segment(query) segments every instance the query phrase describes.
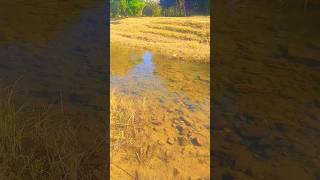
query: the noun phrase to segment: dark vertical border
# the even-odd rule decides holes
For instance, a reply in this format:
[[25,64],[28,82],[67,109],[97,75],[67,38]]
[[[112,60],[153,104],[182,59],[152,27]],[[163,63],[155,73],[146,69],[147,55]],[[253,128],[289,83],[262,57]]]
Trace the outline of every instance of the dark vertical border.
[[213,100],[214,92],[213,93],[214,86],[213,80],[214,74],[214,65],[213,60],[214,62],[213,53],[213,49],[214,43],[213,39],[214,35],[214,30],[213,32],[214,25],[213,27],[214,22],[213,3],[215,0],[210,0],[209,4],[210,8],[209,7],[210,13],[210,179],[214,179],[213,176],[213,164],[214,160],[213,155],[214,148],[213,144],[214,126],[214,118],[213,114],[214,104],[214,98]]
[[105,36],[106,36],[105,40],[106,46],[105,53],[106,51],[106,58],[105,60],[107,65],[106,67],[107,69],[106,74],[105,78],[106,77],[107,94],[106,103],[106,122],[107,120],[106,134],[107,146],[106,144],[107,150],[107,155],[108,153],[106,164],[107,162],[107,174],[106,179],[110,179],[110,4],[109,0],[106,1],[105,10],[105,26],[106,32]]

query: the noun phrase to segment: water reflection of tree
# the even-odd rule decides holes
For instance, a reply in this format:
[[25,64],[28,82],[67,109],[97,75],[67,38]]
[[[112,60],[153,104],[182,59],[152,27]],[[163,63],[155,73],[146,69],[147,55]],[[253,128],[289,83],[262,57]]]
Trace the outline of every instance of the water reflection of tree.
[[173,60],[169,61],[162,58],[154,58],[155,70],[155,74],[159,76],[162,80],[164,84],[168,89],[170,91],[174,92],[181,91],[186,94],[188,98],[193,101],[199,101],[203,100],[209,96],[209,92],[210,72],[209,66],[205,64],[185,63],[179,62],[181,61]]
[[[52,38],[60,28],[75,18],[86,9],[94,5],[99,4],[99,0],[94,2],[89,0],[67,1],[50,0],[44,1],[34,0],[26,1],[22,1],[12,0],[10,1],[2,2],[0,8],[0,33],[1,35],[0,42],[17,41],[34,44],[39,44],[47,42],[47,40]],[[101,0],[100,4],[105,2]]]

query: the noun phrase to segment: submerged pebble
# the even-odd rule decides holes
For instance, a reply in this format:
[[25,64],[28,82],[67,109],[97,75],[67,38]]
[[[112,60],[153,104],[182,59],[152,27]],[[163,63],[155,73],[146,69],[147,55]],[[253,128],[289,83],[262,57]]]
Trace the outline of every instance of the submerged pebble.
[[205,143],[203,138],[197,136],[192,139],[192,143],[197,146],[203,146],[204,144]]
[[168,144],[173,145],[175,141],[176,140],[172,137],[168,137],[167,142]]

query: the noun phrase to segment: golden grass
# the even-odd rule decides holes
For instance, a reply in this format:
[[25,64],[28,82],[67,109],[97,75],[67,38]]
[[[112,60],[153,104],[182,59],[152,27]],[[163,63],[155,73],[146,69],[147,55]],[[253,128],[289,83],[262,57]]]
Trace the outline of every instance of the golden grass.
[[[141,123],[145,123],[147,112],[147,108],[145,105],[145,99],[139,99],[127,96],[121,96],[114,91],[116,90],[111,90],[110,99],[110,146],[111,168],[111,179],[123,179],[123,177],[119,177],[119,174],[114,172],[119,171],[126,174],[126,178],[130,177],[136,179],[136,175],[128,171],[128,163],[123,163],[117,164],[118,160],[124,155],[135,156],[140,163],[144,157],[138,149],[140,150],[139,145],[140,147],[142,138],[141,139],[139,132],[142,125]],[[131,167],[131,169],[135,167]]]
[[148,49],[166,56],[172,57],[186,61],[190,61],[208,63],[210,62],[210,20],[209,16],[198,16],[194,17],[140,17],[123,19],[111,23],[111,39],[110,37],[111,44],[118,44],[134,48]]
[[146,99],[142,98],[137,98],[126,96],[122,96],[116,93],[115,90],[112,90],[110,96],[110,140],[111,152],[115,152],[122,148],[132,146],[133,147],[137,138],[138,133],[139,129],[142,125],[141,123],[145,123],[145,121],[150,114],[148,112],[148,107],[146,107]]
[[68,118],[62,114],[50,114],[48,109],[44,111],[24,108],[16,108],[12,100],[12,90],[1,92],[0,101],[0,179],[46,179],[50,180],[61,179],[68,179],[72,180],[79,179],[94,179],[92,171],[85,164],[88,158],[99,149],[101,144],[96,143],[96,146],[92,147],[93,151],[87,151],[81,148],[76,133],[77,127],[72,126]]

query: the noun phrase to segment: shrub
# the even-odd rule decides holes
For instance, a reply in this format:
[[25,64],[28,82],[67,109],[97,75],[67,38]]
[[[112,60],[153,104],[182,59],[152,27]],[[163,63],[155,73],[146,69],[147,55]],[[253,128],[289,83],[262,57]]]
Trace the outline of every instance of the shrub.
[[111,0],[110,3],[110,16],[112,17],[127,16],[128,14],[128,0]]

